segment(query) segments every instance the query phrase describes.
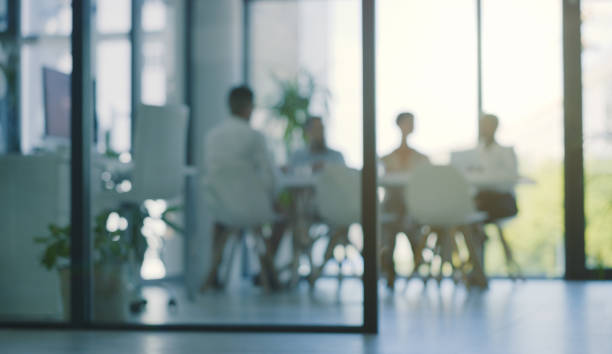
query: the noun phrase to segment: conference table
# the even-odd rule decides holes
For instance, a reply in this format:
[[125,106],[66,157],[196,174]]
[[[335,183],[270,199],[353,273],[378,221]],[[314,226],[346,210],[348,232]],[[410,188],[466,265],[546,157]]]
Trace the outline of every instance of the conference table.
[[[289,214],[293,231],[292,234],[293,254],[291,262],[288,266],[292,274],[290,284],[295,285],[299,279],[298,269],[300,256],[310,251],[313,242],[309,232],[309,226],[315,213],[313,209],[313,201],[316,191],[317,176],[313,174],[300,175],[296,174],[284,174],[278,180],[281,189],[289,191],[292,197],[292,203]],[[465,175],[467,181],[473,188],[475,192],[480,189],[503,186],[530,185],[537,184],[534,180],[525,176],[494,181],[474,175]],[[410,173],[387,173],[379,176],[377,180],[378,187],[389,188],[402,188],[410,185]],[[395,220],[397,216],[380,213],[379,220],[382,224]]]

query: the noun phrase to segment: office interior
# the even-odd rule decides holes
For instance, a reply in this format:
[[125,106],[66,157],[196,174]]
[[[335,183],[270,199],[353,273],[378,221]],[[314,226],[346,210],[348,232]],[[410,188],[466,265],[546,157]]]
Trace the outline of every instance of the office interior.
[[[3,327],[225,331],[360,332],[403,337],[419,332],[423,342],[433,344],[444,329],[461,327],[449,343],[461,341],[471,327],[486,330],[511,319],[524,309],[559,311],[568,317],[542,316],[541,326],[559,326],[559,321],[594,328],[592,353],[606,347],[600,334],[610,329],[612,254],[612,0],[436,0],[4,0],[0,2],[0,253],[0,321]],[[517,162],[517,174],[510,190],[519,212],[498,222],[457,223],[446,228],[419,224],[420,250],[410,228],[392,231],[392,245],[383,240],[394,220],[384,205],[390,194],[410,184],[408,175],[394,174],[385,159],[405,138],[398,128],[401,112],[411,112],[413,125],[406,141],[438,169],[462,170],[461,152],[475,150],[483,133],[479,123],[487,113],[496,117],[498,144],[511,147]],[[254,93],[254,109],[248,124],[263,136],[276,172],[277,200],[286,227],[269,264],[265,264],[275,220],[225,222],[231,234],[220,249],[214,241],[217,205],[211,205],[207,157],[211,149],[226,150],[242,142],[230,140],[213,147],[206,143],[210,131],[231,117],[227,102],[230,89],[247,84]],[[309,148],[307,119],[320,117],[326,147],[342,155],[342,168],[327,181],[320,172],[291,165],[296,152]],[[431,212],[450,209],[452,189],[433,185],[423,204],[434,203]],[[515,331],[527,350],[538,334]],[[568,308],[574,305],[590,314],[589,321]],[[502,335],[500,341],[481,343],[483,352],[507,339]],[[237,194],[230,204],[242,205],[248,196]],[[217,257],[221,261],[210,287],[211,270]],[[473,190],[477,183],[466,178],[465,189]],[[243,175],[242,185],[252,183],[251,176]],[[257,219],[257,207],[247,215]],[[367,352],[368,344],[353,344]],[[560,342],[557,349],[576,343]],[[543,307],[542,296],[552,300]]]

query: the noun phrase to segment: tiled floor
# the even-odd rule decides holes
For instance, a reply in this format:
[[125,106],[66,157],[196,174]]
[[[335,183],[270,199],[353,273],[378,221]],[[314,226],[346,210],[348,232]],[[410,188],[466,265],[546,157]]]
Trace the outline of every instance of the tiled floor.
[[411,283],[405,292],[399,287],[395,294],[381,293],[381,332],[377,337],[353,334],[197,333],[157,332],[114,332],[7,330],[0,330],[0,353],[287,353],[578,353],[612,353],[612,282],[596,282],[532,281],[514,283],[503,280],[493,281],[488,291],[467,291],[448,282],[438,288],[434,283],[424,287],[418,282]]

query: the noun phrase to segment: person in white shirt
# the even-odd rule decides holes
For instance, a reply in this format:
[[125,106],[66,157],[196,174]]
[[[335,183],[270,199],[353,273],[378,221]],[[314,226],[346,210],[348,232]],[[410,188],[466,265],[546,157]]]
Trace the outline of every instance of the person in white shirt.
[[517,158],[513,148],[500,145],[495,137],[499,123],[498,117],[492,114],[485,114],[479,121],[480,142],[474,151],[474,158],[466,170],[469,179],[478,186],[479,190],[475,199],[477,208],[488,214],[488,222],[493,222],[500,219],[516,215],[518,211],[514,194],[514,187],[518,178],[518,167]]
[[[475,197],[476,208],[486,213],[487,217],[484,223],[493,223],[497,227],[498,233],[505,255],[509,274],[514,273],[520,275],[520,267],[514,260],[511,249],[505,238],[500,221],[506,218],[515,216],[518,212],[514,189],[519,177],[517,158],[513,147],[499,145],[496,139],[496,134],[499,124],[499,118],[492,114],[484,114],[479,121],[479,144],[475,149],[456,153],[456,165],[463,171],[470,182],[477,187],[477,193]],[[476,256],[483,262],[483,246],[476,248]]]
[[[210,212],[215,218],[213,248],[215,252],[223,252],[224,242],[227,226],[244,225],[255,225],[278,219],[275,208],[276,190],[276,174],[273,161],[267,147],[265,137],[249,125],[254,106],[254,94],[247,86],[241,86],[231,89],[228,100],[231,115],[224,119],[209,131],[205,138],[204,161]],[[285,228],[285,222],[279,221],[274,223],[269,250],[273,258]],[[209,279],[203,288],[210,286],[220,286],[215,272],[210,272],[216,276]],[[213,260],[213,269],[219,268],[221,258]]]

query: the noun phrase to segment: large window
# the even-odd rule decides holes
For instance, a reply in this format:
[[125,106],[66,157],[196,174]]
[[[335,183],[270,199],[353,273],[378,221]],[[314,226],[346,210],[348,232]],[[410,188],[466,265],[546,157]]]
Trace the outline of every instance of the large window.
[[[476,13],[474,1],[429,1],[379,0],[377,4],[377,73],[377,117],[377,151],[381,161],[379,174],[383,176],[397,172],[387,163],[393,152],[402,145],[401,131],[396,120],[401,113],[408,112],[414,114],[414,130],[408,138],[407,145],[427,157],[432,164],[447,164],[452,151],[470,148],[476,143],[478,110],[477,87]],[[418,274],[419,269],[415,269],[415,256],[412,252],[417,242],[402,226],[395,228],[383,217],[381,224],[381,244],[384,249],[383,268],[391,261],[398,275],[405,277]],[[402,193],[387,187],[382,207],[383,213],[394,213],[402,201]],[[409,162],[402,170],[408,173],[414,170]],[[385,274],[390,280],[391,274]]]
[[21,26],[20,35],[23,39],[23,44],[20,48],[21,56],[21,90],[20,99],[21,117],[20,121],[21,143],[21,151],[27,153],[44,144],[45,132],[43,86],[43,68],[50,68],[66,73],[70,73],[72,69],[72,59],[70,55],[70,35],[72,23],[72,13],[69,0],[56,0],[40,2],[32,0],[26,0],[21,2]]
[[612,268],[612,108],[612,29],[612,1],[583,0],[582,5],[583,22],[582,27],[583,49],[582,55],[583,83],[582,89],[584,106],[583,127],[584,134],[585,196],[586,230],[585,234],[586,248],[586,262],[587,268],[598,270],[598,277],[603,276],[599,272],[606,268]]
[[[519,212],[517,217],[506,221],[504,225],[504,231],[518,263],[526,275],[561,276],[564,271],[563,234],[563,128],[561,12],[561,2],[556,0],[528,1],[514,1],[482,0],[482,81],[483,111],[499,116],[498,140],[501,144],[513,146],[517,157],[520,175],[531,183],[520,183],[515,187]],[[503,250],[493,229],[486,251],[486,265],[489,272],[495,274],[505,274],[505,260]],[[519,17],[522,25],[508,31]]]
[[132,28],[131,1],[111,0],[97,0],[95,7],[95,48],[94,76],[95,88],[96,129],[95,131],[98,150],[102,152],[116,153],[129,151],[131,146],[131,116],[132,112],[131,101],[131,80],[132,46],[130,32]]

